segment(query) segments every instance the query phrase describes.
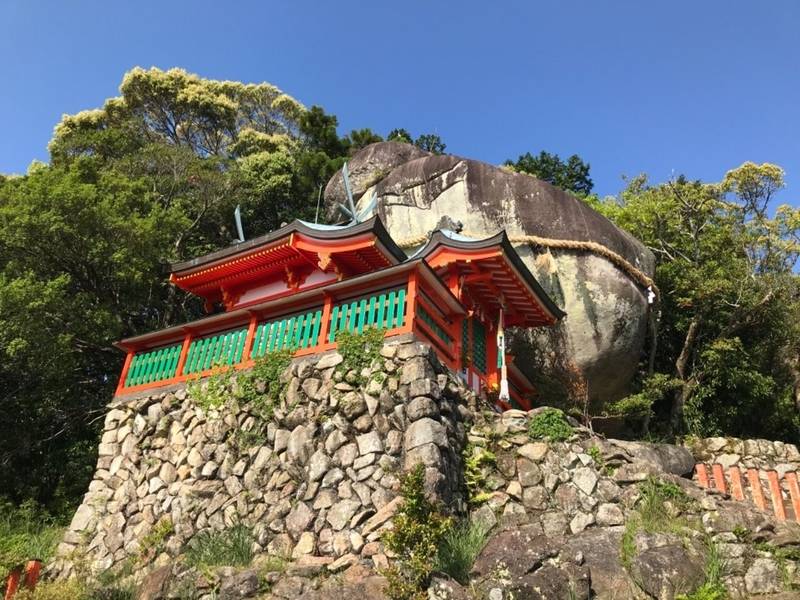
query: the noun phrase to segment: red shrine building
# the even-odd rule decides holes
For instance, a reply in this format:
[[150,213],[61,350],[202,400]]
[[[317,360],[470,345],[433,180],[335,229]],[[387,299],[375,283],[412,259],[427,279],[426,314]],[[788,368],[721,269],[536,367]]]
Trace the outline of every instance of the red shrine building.
[[297,357],[336,349],[336,334],[342,331],[361,332],[367,328],[381,328],[387,337],[411,333],[434,348],[442,362],[474,388],[498,397],[498,408],[530,408],[535,389],[504,350],[504,327],[530,328],[554,325],[565,314],[549,299],[502,232],[485,240],[472,240],[446,230],[435,231],[424,246],[408,257],[389,236],[379,217],[348,226],[312,224],[297,220],[269,234],[171,266],[170,283],[205,300],[206,311],[218,313],[189,323],[122,340],[115,345],[127,354],[116,394],[120,396],[208,376],[226,366],[239,369],[250,367],[268,352],[291,349]]

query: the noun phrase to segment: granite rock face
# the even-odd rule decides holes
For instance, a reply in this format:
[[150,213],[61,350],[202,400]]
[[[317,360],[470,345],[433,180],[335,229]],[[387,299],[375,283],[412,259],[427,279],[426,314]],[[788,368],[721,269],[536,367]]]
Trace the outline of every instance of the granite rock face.
[[[464,234],[485,238],[505,229],[510,236],[534,235],[546,238],[597,242],[620,255],[645,274],[652,275],[655,258],[645,246],[578,199],[531,176],[509,172],[485,163],[449,155],[437,156],[424,153],[411,146],[394,142],[382,142],[365,147],[349,161],[354,196],[360,209],[365,209],[373,190],[379,199],[375,210],[397,242],[423,237],[439,227],[442,220],[461,223]],[[518,333],[513,340],[518,366],[536,376],[545,371],[557,376],[572,361],[587,377],[593,401],[604,403],[625,395],[643,349],[648,320],[647,291],[606,258],[584,251],[540,248],[527,244],[515,244],[518,253],[557,305],[567,312],[567,318],[552,331]],[[340,172],[329,181],[324,194],[330,220],[338,220],[337,205],[345,196]],[[557,353],[553,359],[549,355],[552,349]]]

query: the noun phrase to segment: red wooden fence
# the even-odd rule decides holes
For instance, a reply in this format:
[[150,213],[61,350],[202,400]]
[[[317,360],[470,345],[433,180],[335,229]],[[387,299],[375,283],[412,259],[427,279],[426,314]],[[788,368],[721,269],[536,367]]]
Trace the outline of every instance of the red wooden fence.
[[715,489],[732,496],[735,500],[752,502],[762,510],[771,510],[778,520],[791,520],[800,522],[800,487],[796,472],[788,472],[781,478],[776,470],[762,470],[751,468],[746,469],[746,476],[743,480],[741,469],[737,466],[728,467],[727,476],[721,464],[713,464],[710,471],[706,464],[698,463],[695,468],[695,479],[703,487]]

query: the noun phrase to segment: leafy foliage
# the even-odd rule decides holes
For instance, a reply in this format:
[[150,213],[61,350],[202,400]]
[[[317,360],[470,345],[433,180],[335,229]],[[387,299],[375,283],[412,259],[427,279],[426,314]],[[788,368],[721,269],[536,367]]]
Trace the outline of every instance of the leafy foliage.
[[464,476],[470,504],[479,504],[487,500],[490,496],[484,490],[486,483],[486,475],[484,471],[484,467],[496,464],[496,457],[493,453],[486,449],[477,445],[467,444],[464,449],[463,455],[464,459]]
[[[794,272],[800,250],[800,210],[788,206],[770,207],[775,192],[783,186],[783,171],[775,165],[746,163],[728,172],[721,183],[704,183],[680,177],[664,184],[650,185],[644,176],[633,179],[618,202],[605,202],[599,207],[610,218],[645,243],[657,257],[655,279],[661,292],[657,345],[644,374],[643,400],[652,399],[654,411],[663,428],[674,433],[690,432],[699,435],[727,434],[742,437],[765,437],[800,440],[798,413],[800,402],[800,364],[798,360],[798,279]],[[661,378],[646,383],[654,373]]]
[[273,85],[207,80],[182,70],[135,69],[124,75],[119,95],[96,109],[65,116],[56,127],[50,144],[51,164],[34,163],[24,177],[0,177],[0,402],[5,409],[0,416],[0,488],[16,502],[32,497],[56,513],[68,513],[85,490],[93,470],[99,426],[123,359],[111,344],[119,339],[197,318],[203,313],[200,302],[167,283],[162,265],[225,247],[234,239],[232,212],[240,204],[247,237],[271,230],[294,218],[313,218],[320,190],[348,155],[355,135],[344,139],[337,134],[337,119],[318,106],[308,109]]
[[555,186],[583,197],[589,195],[593,187],[593,182],[589,175],[590,165],[586,163],[577,155],[572,155],[565,162],[556,154],[551,154],[542,150],[536,157],[529,152],[519,156],[516,161],[507,160],[503,165],[517,172],[526,173]]
[[367,328],[361,333],[344,330],[337,332],[336,339],[338,351],[344,359],[342,365],[345,371],[354,371],[356,375],[356,383],[365,383],[365,378],[362,374],[362,370],[369,367],[379,358],[384,339],[384,330],[377,328]]
[[427,597],[425,590],[436,562],[441,542],[451,527],[451,520],[441,514],[438,508],[426,498],[424,488],[425,469],[421,463],[401,477],[401,495],[404,501],[394,519],[394,528],[383,536],[383,542],[397,557],[393,565],[384,573],[388,581],[386,595],[393,600],[416,600]]
[[561,410],[554,408],[545,408],[530,419],[528,426],[528,430],[529,436],[533,439],[541,439],[553,442],[565,441],[572,435],[573,431],[564,414]]

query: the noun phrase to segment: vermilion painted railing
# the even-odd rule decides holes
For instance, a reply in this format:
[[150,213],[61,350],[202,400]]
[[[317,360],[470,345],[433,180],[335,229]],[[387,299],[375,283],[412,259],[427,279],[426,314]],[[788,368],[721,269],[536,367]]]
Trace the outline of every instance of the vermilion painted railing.
[[183,344],[174,344],[132,353],[126,363],[123,382],[116,393],[125,393],[205,375],[223,366],[247,367],[253,360],[275,351],[290,349],[299,353],[315,350],[323,351],[335,347],[335,336],[343,330],[361,333],[366,328],[373,327],[397,333],[412,329],[407,309],[408,290],[405,286],[375,293],[344,302],[335,303],[300,314],[287,315],[217,333],[195,337],[188,334]]
[[[770,509],[778,520],[792,520],[800,522],[800,487],[796,472],[787,472],[781,479],[775,470],[746,469],[746,479],[743,479],[739,466],[730,466],[726,475],[722,465],[713,463],[710,474],[706,464],[698,463],[695,468],[695,479],[703,487],[716,489],[723,493],[729,494],[735,499],[741,501],[751,501],[762,510]],[[764,494],[764,483],[762,479],[766,479],[766,486],[768,494]],[[765,497],[769,497],[769,506]]]

